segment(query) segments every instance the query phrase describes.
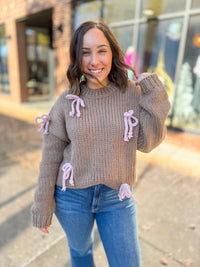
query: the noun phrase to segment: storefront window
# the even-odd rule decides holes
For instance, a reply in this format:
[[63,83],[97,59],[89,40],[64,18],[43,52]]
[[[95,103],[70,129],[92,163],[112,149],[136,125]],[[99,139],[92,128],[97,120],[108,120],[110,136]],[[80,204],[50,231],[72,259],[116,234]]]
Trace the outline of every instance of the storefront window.
[[159,77],[163,83],[166,87],[171,101],[172,102],[174,95],[174,81],[176,68],[177,58],[178,53],[182,27],[182,19],[176,19],[172,20],[166,20],[162,21],[156,20],[151,20],[145,24],[141,24],[139,30],[139,38],[137,50],[140,64],[139,68],[140,72],[155,72]]
[[[177,1],[171,0],[163,0],[159,1],[155,0],[104,0],[92,1],[75,1],[75,28],[84,20],[93,19],[97,20],[101,18],[110,26],[124,53],[125,63],[135,68],[137,74],[144,72],[155,72],[166,87],[172,107],[168,119],[168,125],[184,129],[195,131],[200,129],[200,30],[200,14],[196,12],[200,10],[200,0],[181,0]],[[135,17],[137,3],[141,8],[140,17]],[[184,36],[185,32],[182,28],[184,24],[188,31],[187,36]],[[199,15],[193,15],[188,22],[188,15],[195,13]],[[191,3],[190,10],[186,10],[187,4]],[[134,29],[138,32],[138,36],[134,36]],[[134,76],[128,72],[130,80]],[[133,43],[137,41],[134,48]],[[185,48],[183,43],[186,40]]]
[[198,15],[190,18],[190,19],[186,42],[184,59],[180,70],[179,79],[177,85],[177,92],[175,101],[173,122],[173,126],[183,128],[194,130],[200,130],[200,16]]
[[103,9],[104,17],[104,21],[109,24],[109,23],[116,22],[133,19],[135,16],[135,12],[136,0],[113,0],[104,0],[104,11]]
[[9,81],[8,70],[7,57],[8,59],[8,47],[6,41],[5,31],[5,27],[1,25],[0,26],[0,93],[10,93]]
[[96,0],[98,1],[79,1],[75,3],[74,10],[75,11],[74,16],[74,27],[75,29],[83,22],[87,20],[99,20],[99,19],[101,16],[101,0]]
[[198,0],[192,0],[192,8],[200,8],[200,1]]
[[151,17],[157,17],[162,14],[170,13],[170,14],[178,11],[182,11],[185,10],[186,0],[180,0],[176,1],[172,0],[159,0],[161,1],[153,0],[142,0],[142,7],[141,16],[150,18]]
[[49,80],[48,65],[48,61],[50,42],[50,38],[48,30],[44,28],[38,28],[30,27],[26,29],[27,47],[28,74],[28,80],[27,85],[30,97],[33,97],[38,95],[48,97],[49,93]]

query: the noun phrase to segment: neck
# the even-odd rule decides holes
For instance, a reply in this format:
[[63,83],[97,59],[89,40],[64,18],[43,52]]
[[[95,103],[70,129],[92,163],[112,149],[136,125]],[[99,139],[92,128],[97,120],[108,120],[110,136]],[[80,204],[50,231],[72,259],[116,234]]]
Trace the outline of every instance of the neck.
[[93,89],[94,90],[103,88],[108,86],[109,82],[109,80],[104,81],[103,83],[99,81],[96,82],[98,83],[92,83],[88,81],[87,82],[86,84],[88,88]]

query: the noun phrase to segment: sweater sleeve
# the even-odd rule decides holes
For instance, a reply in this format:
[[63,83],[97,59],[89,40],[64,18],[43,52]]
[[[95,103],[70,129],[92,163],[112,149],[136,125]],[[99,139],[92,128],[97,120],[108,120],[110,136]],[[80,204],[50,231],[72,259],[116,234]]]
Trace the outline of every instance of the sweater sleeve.
[[55,208],[55,202],[54,197],[55,187],[57,176],[58,170],[61,162],[63,158],[63,152],[69,141],[67,136],[65,124],[64,114],[62,114],[62,104],[59,99],[55,104],[50,113],[50,117],[49,134],[44,136],[43,143],[42,155],[42,159],[40,164],[40,168],[38,182],[35,194],[34,201],[33,205],[31,209],[33,226],[40,228],[42,228],[50,226]]
[[156,74],[153,74],[146,77],[139,82],[139,85],[141,89],[140,106],[139,131],[137,149],[143,152],[149,152],[157,146],[164,140],[167,130],[165,125],[165,121],[167,117],[170,108],[170,104],[169,102],[167,93],[165,88],[161,82],[158,78]]

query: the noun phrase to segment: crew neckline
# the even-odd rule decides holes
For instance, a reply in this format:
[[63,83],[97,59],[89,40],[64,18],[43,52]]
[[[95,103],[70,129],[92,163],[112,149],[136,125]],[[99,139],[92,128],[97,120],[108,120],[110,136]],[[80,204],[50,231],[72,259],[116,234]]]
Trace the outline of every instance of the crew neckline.
[[97,89],[92,89],[85,84],[83,83],[81,86],[81,96],[87,97],[90,98],[100,98],[108,96],[113,93],[116,92],[117,89],[113,83],[109,82],[107,86],[101,87]]

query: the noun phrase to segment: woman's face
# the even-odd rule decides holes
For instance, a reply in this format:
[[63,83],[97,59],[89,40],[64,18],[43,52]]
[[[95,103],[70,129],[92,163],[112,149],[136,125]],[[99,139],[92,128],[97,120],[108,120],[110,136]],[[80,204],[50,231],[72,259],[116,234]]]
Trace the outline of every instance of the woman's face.
[[[82,54],[82,70],[87,73],[89,73],[97,78],[103,85],[107,85],[108,81],[108,76],[110,72],[112,65],[112,52],[108,41],[102,31],[96,28],[94,28],[89,30],[85,33],[83,37]],[[85,75],[87,79],[87,84],[89,88],[94,89],[100,88],[101,86],[98,81],[94,78],[90,77],[89,75]]]

